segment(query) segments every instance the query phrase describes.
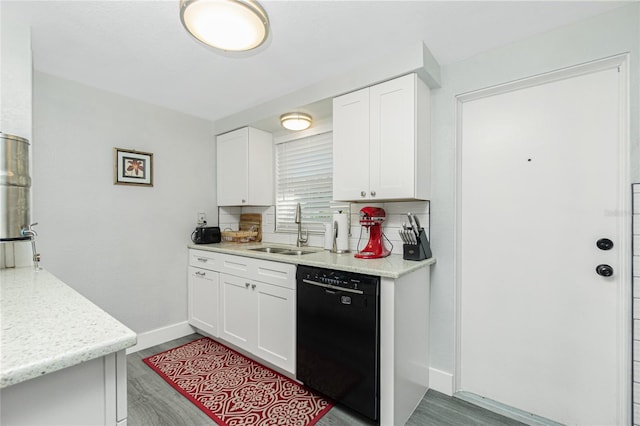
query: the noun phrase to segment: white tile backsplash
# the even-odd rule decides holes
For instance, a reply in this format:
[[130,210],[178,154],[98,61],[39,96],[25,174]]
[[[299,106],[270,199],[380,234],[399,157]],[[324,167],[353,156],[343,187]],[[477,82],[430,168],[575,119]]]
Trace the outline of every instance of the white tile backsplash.
[[238,230],[238,227],[240,219],[240,215],[242,212],[242,207],[233,207],[226,206],[222,207],[219,207],[219,221],[218,225],[221,230],[229,229],[234,230]]
[[350,247],[351,251],[356,252],[358,248],[362,249],[367,244],[369,237],[368,233],[359,224],[359,213],[360,209],[366,206],[374,206],[384,208],[387,220],[383,223],[383,232],[387,239],[386,244],[389,245],[389,240],[393,246],[392,254],[403,254],[403,243],[398,232],[402,227],[403,222],[408,224],[407,213],[412,213],[417,216],[421,226],[425,229],[427,236],[429,236],[429,201],[412,201],[408,202],[366,203],[351,203],[351,228]]
[[[369,238],[366,230],[362,230],[362,238],[360,239],[361,228],[359,224],[359,210],[366,206],[375,206],[385,209],[386,219],[383,225],[383,232],[393,246],[392,253],[397,254],[403,254],[402,242],[398,232],[404,222],[408,224],[407,213],[411,212],[418,217],[421,225],[429,236],[429,201],[411,201],[407,202],[367,203],[351,203],[351,234],[349,240],[350,250],[355,253],[358,248],[358,241],[361,249],[365,246]],[[263,226],[262,233],[264,243],[295,244],[297,236],[295,233],[275,233],[275,206],[257,207],[219,207],[219,225],[222,230],[229,228],[237,231],[241,213],[261,213]],[[324,247],[324,235],[318,234],[309,234],[309,247]],[[385,243],[390,246],[389,242]]]

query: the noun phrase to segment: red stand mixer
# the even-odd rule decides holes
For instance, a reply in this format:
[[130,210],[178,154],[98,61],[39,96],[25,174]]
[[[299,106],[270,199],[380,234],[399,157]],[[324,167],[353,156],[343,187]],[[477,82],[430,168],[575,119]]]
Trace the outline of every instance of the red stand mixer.
[[386,218],[386,214],[384,209],[376,207],[365,207],[360,210],[359,216],[360,216],[359,222],[361,226],[368,229],[369,235],[369,241],[363,250],[357,252],[354,256],[357,258],[367,259],[382,258],[387,256],[391,253],[385,246],[383,241],[384,235],[382,232],[382,224]]

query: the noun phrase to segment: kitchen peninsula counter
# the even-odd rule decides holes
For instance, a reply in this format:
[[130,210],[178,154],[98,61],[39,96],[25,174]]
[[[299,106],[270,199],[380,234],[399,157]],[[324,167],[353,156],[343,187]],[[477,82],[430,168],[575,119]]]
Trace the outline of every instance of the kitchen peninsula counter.
[[135,333],[51,274],[45,270],[36,270],[32,267],[0,269],[1,342],[0,347],[0,388],[5,388],[31,379],[120,351],[135,345],[137,337]]
[[190,244],[187,248],[249,257],[272,261],[325,268],[378,276],[395,279],[435,263],[435,258],[418,261],[404,260],[401,255],[392,254],[384,258],[374,259],[356,259],[353,252],[341,254],[336,254],[320,248],[304,247],[298,249],[314,252],[309,254],[297,255],[285,255],[274,253],[268,253],[251,250],[256,248],[267,247],[281,247],[292,248],[290,246],[272,243],[240,243],[224,242],[213,244]]

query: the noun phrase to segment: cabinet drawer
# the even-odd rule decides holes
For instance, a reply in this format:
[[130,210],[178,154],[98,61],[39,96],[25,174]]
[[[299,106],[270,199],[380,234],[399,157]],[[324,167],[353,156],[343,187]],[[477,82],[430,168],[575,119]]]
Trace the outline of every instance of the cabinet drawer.
[[220,266],[219,271],[240,277],[267,283],[291,289],[295,289],[295,278],[296,268],[294,264],[283,263],[252,258],[247,257],[223,254],[218,258]]
[[189,265],[194,267],[212,270],[217,270],[219,265],[219,260],[220,254],[218,253],[208,251],[189,249]]
[[252,266],[250,261],[253,259],[245,257],[223,254],[220,257],[220,264],[219,271],[233,275],[245,278],[252,278],[251,274],[252,272],[251,268]]
[[291,289],[295,289],[296,266],[292,264],[266,261],[260,260],[256,260],[255,271],[255,276],[257,280],[271,284]]

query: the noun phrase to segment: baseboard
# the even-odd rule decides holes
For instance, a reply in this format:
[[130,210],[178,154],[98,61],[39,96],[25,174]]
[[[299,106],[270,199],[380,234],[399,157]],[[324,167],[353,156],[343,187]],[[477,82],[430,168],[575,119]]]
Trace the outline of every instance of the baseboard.
[[449,396],[453,396],[453,374],[446,372],[433,368],[429,368],[429,388]]
[[499,402],[472,393],[470,392],[460,391],[455,393],[455,397],[485,409],[520,422],[530,426],[561,426],[563,425],[546,418],[535,415],[513,407],[508,406]]
[[129,354],[134,353],[162,343],[192,334],[195,332],[194,328],[186,321],[178,323],[146,332],[137,335],[137,345],[127,349],[125,353]]

